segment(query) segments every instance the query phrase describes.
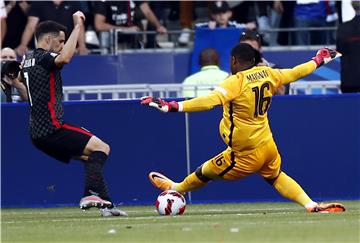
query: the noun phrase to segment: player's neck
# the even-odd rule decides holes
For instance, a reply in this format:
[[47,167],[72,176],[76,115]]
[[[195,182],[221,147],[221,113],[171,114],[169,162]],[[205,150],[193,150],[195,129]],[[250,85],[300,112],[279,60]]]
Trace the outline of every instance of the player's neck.
[[37,48],[39,48],[43,49],[47,51],[50,51],[50,46],[46,43],[43,41],[37,43]]
[[240,65],[238,68],[236,73],[239,72],[247,70],[252,68],[253,67],[255,66],[251,64],[252,65],[248,64],[245,64],[247,65]]

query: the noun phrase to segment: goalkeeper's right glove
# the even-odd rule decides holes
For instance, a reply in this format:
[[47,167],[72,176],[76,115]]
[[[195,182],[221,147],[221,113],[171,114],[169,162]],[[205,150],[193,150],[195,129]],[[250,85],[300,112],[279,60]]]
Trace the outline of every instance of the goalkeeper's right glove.
[[168,102],[156,97],[147,96],[141,98],[141,105],[145,105],[153,107],[163,112],[178,112],[179,110],[179,103],[175,101]]
[[312,60],[316,63],[317,67],[318,68],[324,64],[326,64],[331,61],[343,55],[335,50],[328,48],[322,48],[317,52],[315,57],[312,58]]

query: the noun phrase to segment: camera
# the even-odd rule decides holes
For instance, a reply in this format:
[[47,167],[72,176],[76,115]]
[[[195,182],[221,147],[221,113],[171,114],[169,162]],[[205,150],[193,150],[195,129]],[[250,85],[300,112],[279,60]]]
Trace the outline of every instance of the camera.
[[18,75],[21,70],[20,65],[21,64],[17,61],[1,61],[1,81],[5,75],[9,77],[11,79],[15,79]]

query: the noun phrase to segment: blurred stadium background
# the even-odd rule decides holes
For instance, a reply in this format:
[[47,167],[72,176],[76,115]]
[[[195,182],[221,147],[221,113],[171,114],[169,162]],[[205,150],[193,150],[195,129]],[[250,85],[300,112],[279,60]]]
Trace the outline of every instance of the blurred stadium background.
[[[168,29],[168,34],[162,35],[150,30],[137,32],[145,39],[154,34],[158,44],[156,48],[120,49],[115,42],[120,32],[115,29],[107,33],[95,33],[90,25],[87,32],[87,42],[91,55],[78,55],[63,69],[65,119],[72,124],[81,124],[109,143],[112,149],[105,173],[114,202],[121,205],[152,205],[159,192],[148,182],[147,175],[152,170],[163,172],[171,178],[178,180],[225,147],[218,134],[218,123],[221,117],[221,108],[207,112],[188,114],[163,114],[141,107],[138,100],[141,96],[150,95],[181,100],[183,89],[212,89],[212,86],[197,86],[185,87],[181,84],[185,78],[199,69],[197,59],[200,49],[210,46],[220,48],[222,62],[229,59],[229,49],[237,43],[241,29],[203,30],[188,30],[190,38],[186,45],[180,44],[177,38],[183,33],[179,21],[159,18]],[[340,200],[346,205],[345,200],[360,200],[360,94],[340,94],[340,61],[337,60],[290,87],[288,95],[275,96],[269,114],[273,133],[283,159],[283,169],[301,184],[311,197],[319,201]],[[68,206],[76,206],[82,193],[83,171],[81,163],[62,164],[34,149],[27,132],[28,110],[26,103],[1,103],[1,208],[48,208]],[[317,45],[297,45],[291,39],[298,32],[305,29],[292,26],[284,27],[273,25],[258,30],[268,38],[263,49],[265,58],[283,68],[288,68],[310,59],[321,46],[335,47],[336,30],[340,20],[323,27],[308,27],[305,31],[320,31],[326,35],[326,41]],[[201,190],[186,195],[188,203],[278,202],[283,200],[269,185],[256,176],[252,176],[242,181],[234,182],[216,182]],[[9,226],[11,220],[23,220],[15,214],[22,213],[3,210],[6,221],[4,225],[10,234],[8,241],[27,241],[27,238],[16,238],[16,229]],[[343,240],[349,242],[358,242],[359,216],[359,201],[351,202],[355,218],[350,238]],[[207,21],[208,15],[207,4],[203,2],[195,4],[196,22]],[[279,43],[278,36],[281,32],[289,38],[286,44]],[[305,238],[305,242],[315,240],[320,242],[328,239],[320,238]],[[166,17],[171,10],[171,1],[164,9]],[[141,215],[134,213],[136,217],[154,215],[146,211]],[[49,241],[49,238],[35,237],[36,241]],[[239,241],[240,239],[226,238],[218,240]],[[328,1],[333,3],[334,10],[338,6],[335,1]],[[72,240],[81,242],[84,238],[80,237]],[[77,217],[72,212],[68,217]],[[172,150],[165,149],[171,144]],[[223,69],[229,71],[225,63]],[[163,128],[160,133],[157,127]],[[61,238],[64,242],[70,239]],[[293,238],[301,242],[301,238]],[[150,241],[158,241],[153,237]]]

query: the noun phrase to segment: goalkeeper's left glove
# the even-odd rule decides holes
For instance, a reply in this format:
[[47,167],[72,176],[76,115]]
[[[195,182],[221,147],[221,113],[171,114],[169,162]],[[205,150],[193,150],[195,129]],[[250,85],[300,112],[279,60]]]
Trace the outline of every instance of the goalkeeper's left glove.
[[312,60],[316,63],[317,67],[318,68],[324,64],[326,64],[331,61],[343,55],[335,50],[328,48],[322,48],[317,52],[315,57],[312,58]]
[[168,102],[156,97],[147,96],[141,98],[141,105],[145,105],[149,106],[154,107],[159,110],[163,112],[178,112],[179,110],[179,103],[175,101]]

